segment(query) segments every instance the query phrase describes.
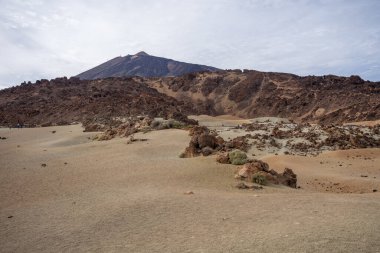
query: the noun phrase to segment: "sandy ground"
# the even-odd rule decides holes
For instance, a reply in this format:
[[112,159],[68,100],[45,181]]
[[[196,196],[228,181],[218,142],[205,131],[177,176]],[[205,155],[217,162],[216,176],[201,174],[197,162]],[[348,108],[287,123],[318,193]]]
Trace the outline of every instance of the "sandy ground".
[[[267,187],[263,190],[239,190],[234,187],[236,183],[233,178],[236,166],[217,164],[214,157],[204,157],[184,159],[177,158],[187,145],[190,138],[185,130],[165,130],[134,135],[149,140],[127,144],[127,139],[117,139],[102,142],[90,140],[94,133],[83,133],[81,126],[70,126],[27,129],[0,129],[0,135],[8,138],[0,141],[0,252],[380,252],[380,193],[372,190],[380,190],[380,149],[372,149],[330,152],[314,157],[290,156],[268,156],[263,158],[271,167],[281,171],[285,167],[291,167],[298,175],[301,189],[292,189],[281,186]],[[192,195],[185,195],[186,191],[194,191]],[[236,119],[218,119],[230,121]]]

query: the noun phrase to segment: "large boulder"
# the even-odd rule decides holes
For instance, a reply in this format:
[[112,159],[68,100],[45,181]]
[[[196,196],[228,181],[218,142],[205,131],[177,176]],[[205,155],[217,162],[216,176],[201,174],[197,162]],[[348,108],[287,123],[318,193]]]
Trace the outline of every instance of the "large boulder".
[[280,174],[279,175],[278,177],[281,184],[294,188],[297,188],[297,175],[291,170],[293,169],[285,168],[284,172]]
[[247,179],[247,181],[252,181],[253,175],[261,170],[253,164],[251,163],[246,163],[239,169],[237,175],[242,179]]
[[264,185],[268,183],[275,184],[282,184],[293,188],[297,188],[297,177],[295,173],[289,168],[285,168],[284,173],[278,173],[272,169],[269,169],[268,164],[260,160],[254,160],[245,164],[237,170],[235,177],[236,178],[247,182],[251,182]]
[[206,133],[202,133],[198,138],[198,144],[201,149],[207,147],[209,147],[213,149],[217,147],[217,140],[215,136]]
[[219,150],[220,150],[221,146],[219,143],[224,139],[220,139],[213,135],[209,133],[209,131],[206,127],[198,126],[194,126],[190,131],[189,135],[192,136],[188,146],[185,150],[180,156],[183,158],[195,157],[196,156],[202,155],[207,156],[212,154]]

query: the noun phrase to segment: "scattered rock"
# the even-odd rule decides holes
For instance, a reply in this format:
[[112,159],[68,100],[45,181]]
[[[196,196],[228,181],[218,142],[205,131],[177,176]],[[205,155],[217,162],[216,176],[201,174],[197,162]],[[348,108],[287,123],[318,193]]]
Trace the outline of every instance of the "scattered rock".
[[249,186],[247,185],[243,182],[239,182],[236,186],[236,188],[241,189],[249,189]]
[[209,134],[210,130],[207,127],[203,126],[193,126],[191,129],[190,127],[189,134],[191,136],[205,134]]
[[86,122],[82,125],[84,125],[84,132],[96,132],[103,131],[105,129],[105,125],[104,124],[96,123],[86,123]]
[[251,146],[252,145],[248,143],[247,138],[246,136],[239,136],[229,141],[224,143],[225,149],[228,150],[238,149],[243,151],[246,152],[248,151]]
[[223,154],[218,154],[216,158],[216,161],[219,163],[225,164],[229,164],[230,162],[229,158],[229,154],[227,153],[221,153]]
[[128,138],[127,144],[130,144],[134,142],[144,142],[149,140],[145,138],[134,138],[134,137],[133,133],[131,136],[130,134],[129,140]]
[[117,131],[115,129],[109,128],[111,129],[108,129],[103,133],[97,136],[96,139],[99,141],[111,140],[112,139],[117,135]]
[[239,189],[245,189],[260,190],[264,188],[261,186],[253,185],[249,185],[243,182],[238,182],[240,183],[237,183],[235,187]]

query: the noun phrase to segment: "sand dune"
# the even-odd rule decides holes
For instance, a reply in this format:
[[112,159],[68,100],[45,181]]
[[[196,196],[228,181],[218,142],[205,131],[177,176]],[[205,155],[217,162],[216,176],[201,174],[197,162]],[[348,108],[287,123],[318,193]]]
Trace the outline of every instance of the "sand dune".
[[[236,252],[380,252],[380,194],[372,190],[380,190],[380,149],[372,149],[327,152],[315,157],[272,155],[263,158],[275,169],[292,168],[298,176],[301,189],[291,189],[284,186],[267,187],[263,190],[245,191],[236,189],[233,177],[236,166],[217,164],[214,156],[183,159],[178,157],[190,140],[187,132],[182,130],[164,130],[135,135],[136,138],[144,138],[148,140],[127,145],[127,139],[114,139],[110,141],[92,141],[93,133],[83,133],[80,125],[26,129],[0,129],[0,135],[8,138],[0,141],[0,252]],[[193,190],[191,195],[183,194]],[[227,121],[236,119],[222,118]]]

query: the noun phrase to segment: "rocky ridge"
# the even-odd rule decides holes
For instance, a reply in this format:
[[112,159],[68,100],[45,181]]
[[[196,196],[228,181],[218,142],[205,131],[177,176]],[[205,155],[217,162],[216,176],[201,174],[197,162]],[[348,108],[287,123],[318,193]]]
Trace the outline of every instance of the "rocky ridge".
[[362,80],[359,76],[341,77],[332,75],[322,76],[309,76],[303,77],[285,73],[262,72],[251,70],[230,70],[226,71],[193,73],[175,78],[142,79],[141,82],[145,83],[161,92],[173,97],[178,100],[191,102],[196,106],[202,105],[205,110],[204,114],[211,115],[220,115],[225,114],[234,115],[244,118],[269,117],[271,116],[292,119],[298,122],[305,122],[326,124],[380,119],[380,82],[371,82]]
[[18,124],[29,127],[39,126],[64,125],[81,122],[85,127],[85,131],[103,131],[112,127],[129,124],[135,124],[142,118],[153,118],[157,117],[170,118],[189,124],[195,124],[194,120],[190,120],[185,116],[194,112],[192,106],[161,93],[143,84],[137,83],[133,78],[110,78],[99,80],[81,80],[77,78],[58,78],[50,80],[41,80],[34,83],[25,83],[19,86],[0,91],[0,125],[14,127]]
[[81,80],[77,78],[58,78],[50,80],[40,80],[33,84],[29,82],[16,87],[0,90],[0,124],[4,126],[13,125],[19,123],[30,126],[40,126],[69,124],[73,122],[81,122],[87,124],[98,123],[98,130],[103,130],[110,126],[119,125],[126,122],[126,117],[144,116],[170,118],[182,121],[187,121],[187,115],[196,114],[218,115],[229,114],[247,118],[254,118],[262,116],[270,116],[288,118],[297,122],[318,123],[324,125],[355,121],[372,120],[380,119],[380,83],[365,81],[357,76],[346,77],[328,76],[314,77],[316,76],[300,77],[292,74],[251,71],[230,70],[226,71],[192,73],[177,77],[154,78],[132,77],[115,77],[93,80]]

